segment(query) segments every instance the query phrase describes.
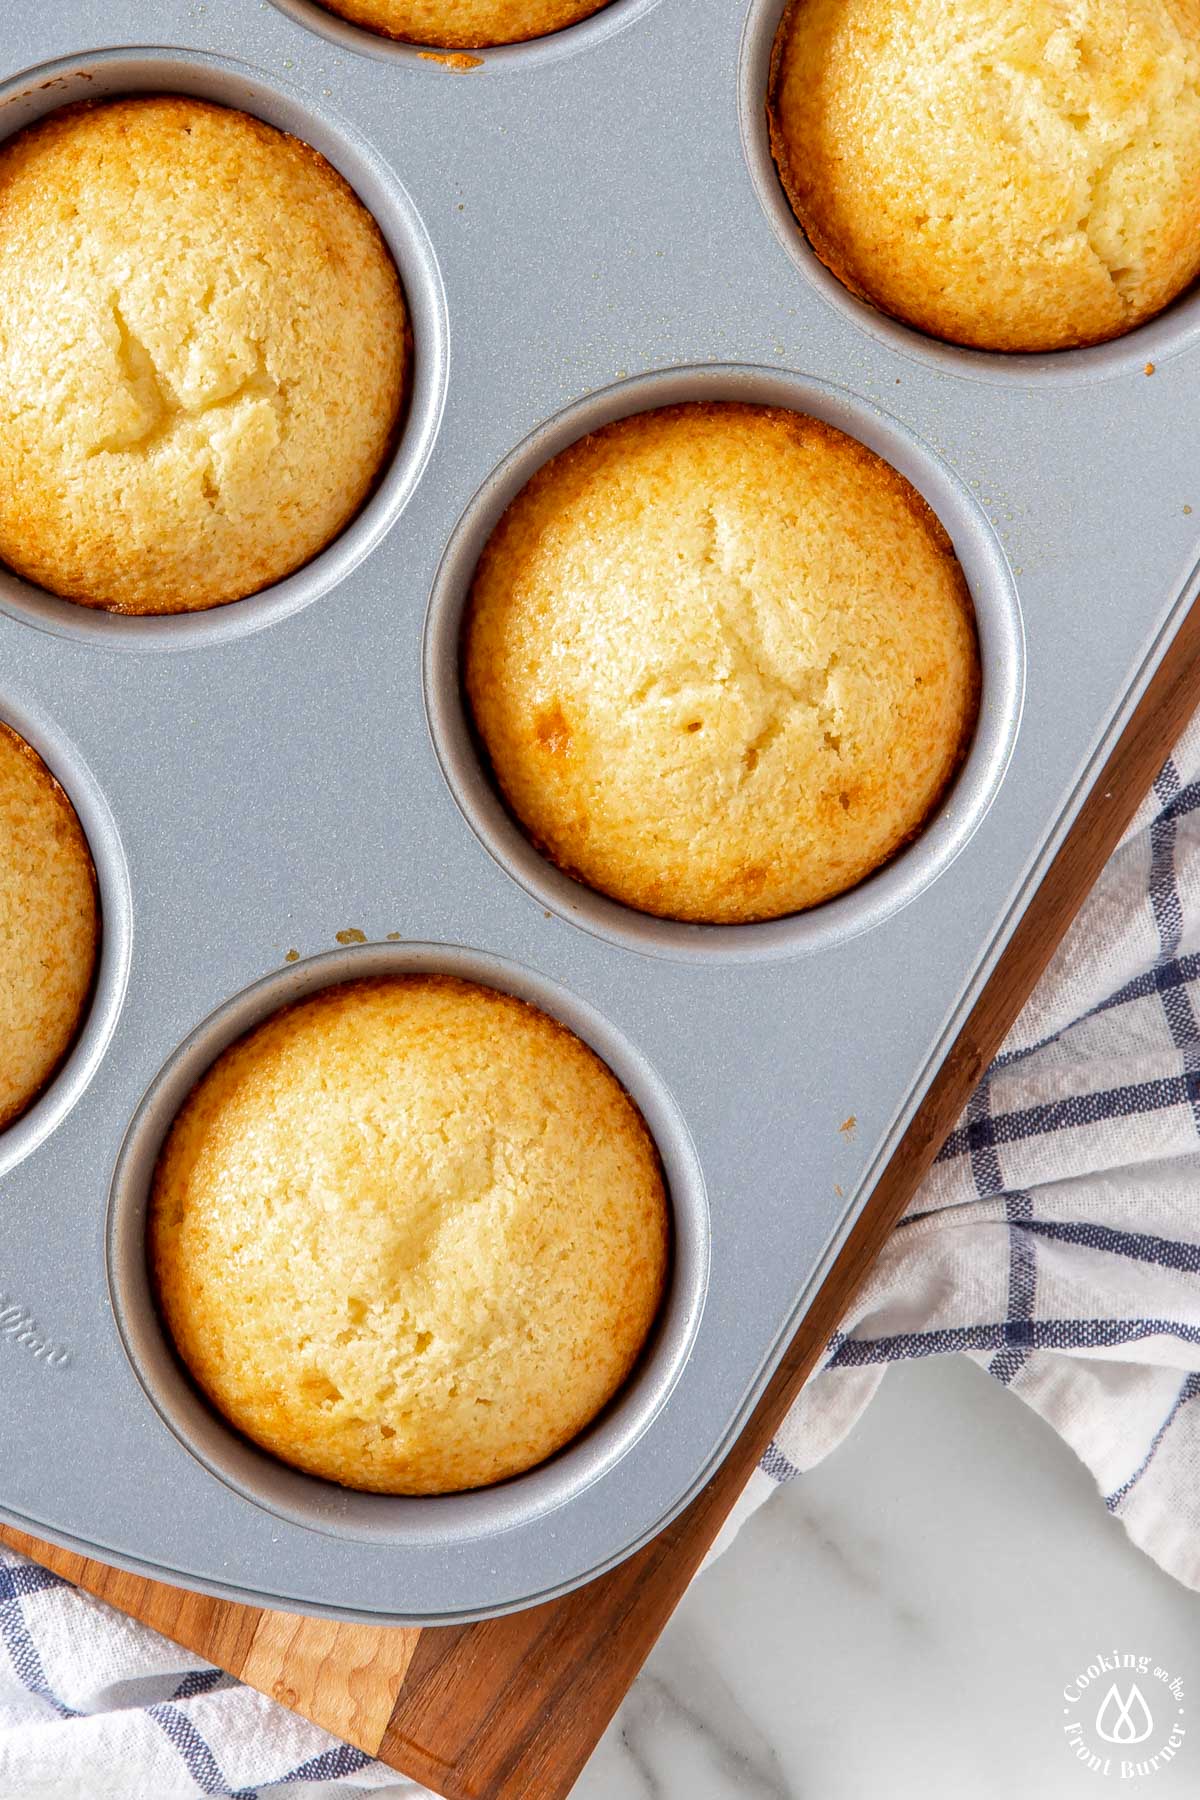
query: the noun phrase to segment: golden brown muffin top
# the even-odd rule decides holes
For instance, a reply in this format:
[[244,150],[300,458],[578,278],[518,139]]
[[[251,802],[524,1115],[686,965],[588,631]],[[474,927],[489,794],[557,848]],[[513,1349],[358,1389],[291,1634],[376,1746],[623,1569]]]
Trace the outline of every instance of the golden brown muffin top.
[[777,35],[771,94],[772,143],[784,184],[815,251],[852,291],[923,331],[963,345],[1003,351],[1045,351],[1097,342],[1124,333],[1161,310],[1200,274],[1200,0],[958,0],[793,0]]
[[84,834],[69,799],[31,747],[8,727],[0,723],[0,1130],[13,1122],[38,1097],[57,1070],[74,1041],[90,995],[99,942],[99,917],[94,867]]
[[768,919],[812,906],[859,882],[918,831],[958,765],[974,725],[979,677],[972,605],[949,539],[923,501],[898,473],[853,438],[789,410],[734,404],[688,404],[627,417],[579,441],[547,463],[515,498],[490,538],[476,572],[464,635],[464,675],[473,715],[505,800],[534,841],[562,867],[600,891],[645,912],[684,920],[732,923]]
[[368,496],[396,432],[406,382],[408,325],[398,275],[377,226],[343,178],[312,148],[246,114],[186,97],[149,96],[62,108],[0,147],[0,558],[29,580],[81,603],[127,613],[171,613],[205,608],[251,594],[301,566],[336,536]]
[[484,48],[532,39],[556,32],[602,9],[607,0],[319,0],[328,10],[379,34],[415,44],[454,49]]
[[411,976],[339,984],[276,1014],[224,1052],[195,1088],[171,1129],[155,1175],[148,1240],[162,1310],[184,1362],[218,1408],[245,1434],[289,1463],[352,1488],[427,1494],[486,1485],[531,1467],[575,1437],[624,1382],[640,1350],[663,1293],[668,1245],[668,1208],[656,1151],[638,1111],[609,1069],[573,1034],[531,1006],[482,986],[446,977]]

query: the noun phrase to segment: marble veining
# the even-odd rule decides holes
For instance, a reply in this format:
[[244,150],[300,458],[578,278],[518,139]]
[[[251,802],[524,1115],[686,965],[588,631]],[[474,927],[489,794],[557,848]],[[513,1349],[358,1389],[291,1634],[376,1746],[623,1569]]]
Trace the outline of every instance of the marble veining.
[[770,1499],[721,1558],[696,1580],[581,1778],[574,1800],[1013,1800],[1103,1800],[1108,1792],[1174,1800],[1200,1793],[1200,1727],[1170,1766],[1128,1781],[1079,1766],[1065,1739],[1063,1687],[1099,1652],[1128,1647],[1169,1665],[1192,1703],[1200,1699],[1200,1596],[1180,1587],[1133,1547],[1097,1497],[1090,1476],[1052,1432],[986,1374],[963,1361],[932,1361],[893,1369],[854,1434],[822,1465]]

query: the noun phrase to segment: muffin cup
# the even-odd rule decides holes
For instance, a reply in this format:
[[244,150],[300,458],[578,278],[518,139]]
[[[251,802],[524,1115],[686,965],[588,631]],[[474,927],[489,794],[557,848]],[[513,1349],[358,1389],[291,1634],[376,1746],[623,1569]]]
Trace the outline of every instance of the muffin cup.
[[853,324],[895,351],[917,358],[944,374],[998,384],[1052,384],[1070,386],[1104,380],[1153,367],[1200,342],[1200,283],[1193,287],[1154,318],[1122,336],[1098,345],[1040,353],[985,351],[953,345],[903,323],[855,295],[815,254],[790,204],[772,155],[767,111],[776,36],[791,0],[752,0],[745,21],[739,56],[738,105],[743,152],[758,199],[782,247],[809,284]]
[[12,1169],[53,1132],[85,1090],[102,1061],[120,1014],[129,975],[132,944],[132,905],[129,878],[119,833],[102,791],[75,748],[60,730],[0,694],[0,719],[34,749],[70,799],[91,851],[99,893],[100,935],[99,952],[91,995],[73,1044],[52,1079],[34,1102],[0,1133],[0,1176]]
[[420,217],[396,175],[352,129],[285,81],[226,58],[162,48],[97,51],[41,66],[0,87],[0,140],[65,105],[141,93],[177,93],[247,112],[313,146],[343,175],[377,222],[400,273],[413,339],[410,388],[397,444],[367,502],[336,538],[300,569],[251,596],[188,614],[126,616],[77,604],[28,583],[0,563],[0,609],[47,631],[111,648],[138,650],[187,649],[230,641],[297,612],[331,590],[362,561],[399,518],[429,459],[444,405],[448,373],[448,326],[445,298],[435,254]]
[[[474,496],[451,537],[436,577],[426,622],[424,657],[425,702],[430,732],[443,773],[463,815],[496,862],[540,903],[586,931],[645,954],[692,960],[746,961],[810,953],[843,942],[873,927],[916,898],[959,853],[983,818],[1003,779],[1019,725],[1024,683],[1024,644],[1018,599],[1008,563],[985,514],[954,474],[907,429],[861,399],[812,377],[764,368],[714,364],[654,371],[595,392],[541,425],[501,463]],[[646,915],[591,889],[554,866],[530,842],[499,796],[469,717],[461,680],[460,638],[474,570],[484,546],[507,505],[542,464],[585,434],[625,415],[690,401],[729,401],[787,407],[820,419],[859,440],[900,471],[925,498],[950,535],[973,598],[980,641],[982,692],[975,737],[953,783],[916,839],[855,888],[807,911],[753,924],[699,925]]]
[[297,24],[324,37],[343,49],[425,75],[522,72],[595,48],[659,4],[659,0],[608,0],[598,11],[555,32],[522,41],[461,51],[393,39],[353,22],[312,0],[271,0],[274,5]]
[[[146,1394],[179,1441],[213,1473],[246,1498],[299,1525],[380,1544],[444,1545],[533,1520],[560,1507],[613,1466],[657,1419],[685,1363],[702,1315],[708,1275],[709,1230],[703,1177],[686,1126],[666,1087],[639,1052],[595,1010],[543,976],[484,952],[449,945],[386,943],[335,951],[292,964],[234,997],[195,1030],[160,1072],[133,1121],[115,1168],[107,1228],[108,1277],[113,1310],[127,1354]],[[672,1215],[672,1256],[662,1308],[632,1374],[606,1408],[580,1435],[545,1463],[490,1488],[427,1496],[394,1496],[348,1489],[291,1467],[243,1437],[203,1398],[183,1369],[154,1305],[146,1252],[147,1212],[155,1165],[169,1127],[196,1081],[229,1044],[282,1007],[345,980],[408,974],[452,975],[509,993],[533,1004],[574,1031],[613,1071],[641,1111],[661,1157]]]

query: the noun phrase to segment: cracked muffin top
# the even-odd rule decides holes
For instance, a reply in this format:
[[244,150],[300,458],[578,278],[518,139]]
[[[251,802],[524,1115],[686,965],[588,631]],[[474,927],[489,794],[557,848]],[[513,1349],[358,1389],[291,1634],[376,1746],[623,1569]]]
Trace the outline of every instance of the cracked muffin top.
[[54,1075],[77,1035],[90,996],[100,930],[94,867],[84,833],[68,797],[30,746],[8,727],[0,724],[0,1117],[0,1131],[27,1110]]
[[785,189],[815,252],[852,292],[919,329],[957,344],[999,351],[1048,351],[1099,342],[1127,332],[1163,308],[1200,274],[1200,0],[843,0],[792,0],[775,43],[770,100],[772,146]]
[[376,33],[411,43],[449,49],[474,49],[524,41],[553,33],[601,10],[608,0],[320,0],[326,9]]
[[224,1052],[198,1084],[175,1121],[156,1169],[148,1244],[160,1306],[182,1358],[213,1403],[246,1435],[287,1462],[350,1487],[398,1494],[478,1488],[540,1463],[581,1431],[629,1375],[660,1304],[668,1259],[668,1207],[657,1154],[640,1114],[611,1071],[572,1032],[516,998],[455,978],[413,975],[339,984],[277,1013]]
[[188,98],[150,96],[63,108],[0,147],[0,558],[20,575],[75,602],[125,613],[183,613],[236,600],[278,580],[313,557],[347,524],[367,497],[394,439],[407,379],[408,331],[399,277],[377,225],[339,174],[312,148],[246,114]]
[[545,465],[513,501],[489,539],[475,576],[464,632],[464,677],[471,710],[503,796],[533,842],[575,878],[643,912],[694,922],[737,923],[768,919],[810,907],[860,882],[918,831],[962,759],[974,725],[979,679],[973,607],[949,538],[922,499],[897,472],[853,438],[793,411],[740,404],[689,404],[627,417],[577,442]]

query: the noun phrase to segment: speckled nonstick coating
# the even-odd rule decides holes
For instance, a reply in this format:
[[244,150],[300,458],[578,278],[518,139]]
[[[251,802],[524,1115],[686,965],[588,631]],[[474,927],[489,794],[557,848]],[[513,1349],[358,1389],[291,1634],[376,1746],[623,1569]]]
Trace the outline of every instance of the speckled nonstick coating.
[[[76,608],[0,576],[0,716],[31,741],[73,797],[96,859],[106,931],[94,1007],[74,1056],[41,1101],[0,1140],[0,1511],[9,1521],[137,1570],[241,1599],[379,1621],[462,1621],[559,1593],[618,1560],[686,1502],[729,1444],[868,1192],[1190,594],[1200,518],[1196,429],[1200,322],[1194,297],[1124,341],[1055,357],[1002,359],[929,342],[849,297],[803,245],[770,166],[762,101],[779,0],[621,0],[558,37],[489,54],[466,70],[360,33],[301,0],[174,0],[153,15],[163,51],[124,51],[150,28],[133,0],[48,0],[7,20],[0,128],[5,135],[56,104],[128,90],[185,90],[244,107],[307,138],[338,165],[377,216],[398,258],[413,317],[416,384],[398,457],[359,520],[308,567],[249,601],[181,618],[134,620]],[[287,1469],[235,1437],[197,1398],[172,1360],[149,1302],[141,1235],[148,1178],[172,1112],[219,1048],[282,1001],[333,980],[397,969],[464,973],[533,999],[584,1035],[637,1098],[660,1146],[674,1202],[675,1260],[669,1304],[639,1376],[597,1425],[552,1462],[499,1488],[425,1500],[350,1493]],[[937,821],[872,881],[813,912],[750,927],[690,927],[628,912],[554,870],[523,840],[488,785],[465,722],[457,673],[457,625],[474,560],[499,510],[539,463],[582,432],[631,410],[700,397],[798,406],[861,437],[913,480],[950,530],[975,598],[984,664],[983,714],[972,751]]]

